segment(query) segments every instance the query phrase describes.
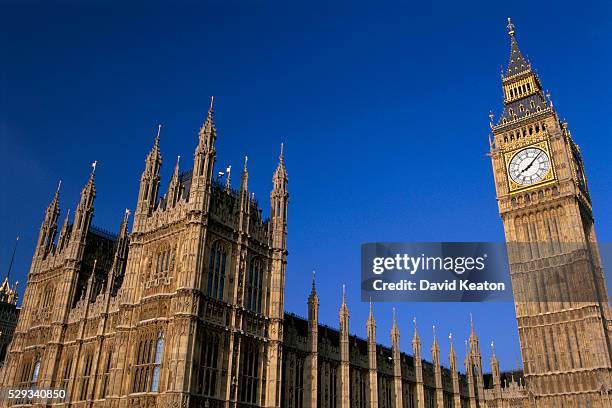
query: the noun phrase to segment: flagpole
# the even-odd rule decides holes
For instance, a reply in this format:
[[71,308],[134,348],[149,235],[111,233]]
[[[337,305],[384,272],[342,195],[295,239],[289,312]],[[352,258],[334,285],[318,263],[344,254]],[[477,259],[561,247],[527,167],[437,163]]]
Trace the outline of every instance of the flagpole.
[[16,251],[18,243],[20,238],[19,235],[17,235],[12,254],[10,261],[8,270],[7,275],[7,280],[11,281],[10,280],[10,275],[12,268]]

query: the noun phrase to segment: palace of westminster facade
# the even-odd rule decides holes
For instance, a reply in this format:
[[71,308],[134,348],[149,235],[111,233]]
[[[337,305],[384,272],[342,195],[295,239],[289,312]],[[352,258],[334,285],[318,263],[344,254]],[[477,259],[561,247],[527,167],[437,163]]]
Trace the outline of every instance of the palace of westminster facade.
[[[523,372],[501,373],[494,351],[490,356],[492,374],[484,374],[478,338],[473,323],[461,374],[451,338],[448,368],[444,367],[438,340],[431,345],[431,362],[425,361],[415,319],[411,355],[399,351],[399,331],[394,318],[391,349],[376,343],[376,324],[372,310],[366,323],[367,340],[349,334],[349,309],[342,296],[338,330],[318,324],[318,299],[314,280],[308,302],[308,318],[284,312],[285,271],[287,262],[288,178],[282,151],[272,178],[269,219],[265,219],[250,189],[246,158],[238,190],[232,188],[230,178],[220,184],[214,174],[216,132],[212,102],[195,148],[193,169],[180,172],[178,159],[166,193],[159,195],[161,159],[158,134],[146,159],[130,233],[128,226],[130,214],[127,209],[116,235],[93,227],[95,164],[75,210],[60,222],[59,189],[45,212],[18,319],[0,376],[1,388],[66,389],[67,401],[1,400],[0,406],[148,407],[427,408],[612,407],[612,319],[594,232],[590,198],[578,147],[542,89],[538,77],[520,53],[510,20],[511,55],[508,67],[502,76],[505,110],[495,125],[492,116],[490,148],[499,208],[507,241],[525,243],[528,250],[508,250],[523,363]],[[561,296],[563,286],[575,288],[576,296]],[[10,290],[7,282],[0,297],[3,302]],[[10,299],[17,303],[14,289]]]

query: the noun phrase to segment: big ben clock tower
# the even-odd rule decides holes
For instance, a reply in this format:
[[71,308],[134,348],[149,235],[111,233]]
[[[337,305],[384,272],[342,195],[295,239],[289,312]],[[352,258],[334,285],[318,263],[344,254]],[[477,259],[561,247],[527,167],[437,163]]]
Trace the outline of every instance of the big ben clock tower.
[[502,75],[504,110],[497,123],[491,123],[492,135],[490,154],[492,161],[497,199],[506,239],[525,377],[535,407],[592,407],[612,407],[612,316],[595,235],[591,201],[579,146],[574,142],[566,123],[560,120],[548,95],[544,93],[539,78],[519,49],[512,22],[508,18],[508,29],[511,45],[509,65]]

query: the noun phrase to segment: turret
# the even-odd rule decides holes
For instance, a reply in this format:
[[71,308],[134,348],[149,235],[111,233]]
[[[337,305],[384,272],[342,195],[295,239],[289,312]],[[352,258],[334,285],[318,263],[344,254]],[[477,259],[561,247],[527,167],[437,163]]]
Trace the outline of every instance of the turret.
[[474,374],[472,360],[470,354],[469,343],[467,339],[465,342],[465,357],[464,364],[466,372],[466,377],[468,389],[469,408],[477,408],[476,401],[474,385]]
[[60,233],[58,241],[58,251],[62,251],[66,246],[70,238],[71,225],[69,224],[70,210],[69,208],[64,219],[64,222],[61,230]]
[[217,134],[214,124],[213,105],[215,97],[211,97],[210,105],[206,121],[199,131],[199,139],[198,144],[194,153],[194,161],[190,191],[189,201],[191,210],[197,212],[208,213],[212,188],[213,171],[216,155],[215,143]]
[[160,182],[160,173],[162,161],[159,145],[161,126],[159,124],[157,134],[152,148],[146,157],[144,170],[141,176],[140,186],[135,214],[134,225],[134,231],[139,232],[143,230],[146,218],[149,217],[155,208],[157,202],[157,198]]
[[115,295],[123,280],[128,253],[129,241],[128,225],[130,213],[129,209],[126,209],[119,228],[119,232],[116,243],[114,256],[109,278],[107,284],[107,294]]
[[304,390],[305,394],[305,408],[317,408],[318,378],[318,315],[319,301],[315,285],[315,272],[313,271],[312,285],[311,292],[308,298],[308,325],[309,329],[308,336],[308,354],[306,367],[305,384]]
[[369,392],[367,396],[367,406],[373,408],[378,408],[378,394],[377,359],[376,328],[376,322],[373,315],[372,301],[370,303],[370,309],[369,316],[366,323],[368,354],[368,386]]
[[436,330],[435,325],[432,326],[433,334],[433,342],[431,350],[432,356],[432,360],[434,367],[435,392],[436,394],[436,407],[443,407],[444,405],[442,378],[441,364],[440,355],[440,350],[436,334]]
[[343,285],[342,298],[342,303],[339,311],[340,331],[340,389],[340,408],[349,408],[350,404],[350,365],[349,342],[349,311],[346,302],[346,292],[345,285]]
[[482,366],[482,359],[480,351],[478,338],[476,334],[472,315],[470,313],[470,335],[469,339],[470,349],[471,363],[474,369],[476,389],[477,393],[477,399],[483,403],[484,399],[484,382]]
[[168,191],[166,198],[166,207],[170,208],[174,207],[181,198],[181,194],[180,173],[179,174],[180,169],[179,165],[180,161],[180,154],[177,158],[173,174],[169,184]]
[[402,399],[402,381],[401,362],[400,339],[400,333],[397,324],[395,307],[393,310],[393,322],[391,330],[392,353],[393,365],[394,402],[395,408],[403,408]]
[[[281,340],[282,321],[284,314],[284,295],[287,249],[286,245],[288,196],[287,187],[288,181],[284,164],[283,152],[281,147],[281,154],[279,158],[279,163],[272,179],[273,187],[270,196],[270,206],[271,212],[269,228],[271,257],[272,257],[270,287],[270,307],[269,311],[270,321],[270,341],[268,345],[268,354],[274,356],[268,364],[266,400],[266,407],[278,406],[278,400],[277,396],[280,391],[280,370],[282,353]],[[243,172],[243,178],[241,182],[241,191],[249,192],[246,186],[248,179]]]
[[452,333],[450,333],[449,336],[450,349],[449,354],[449,362],[451,373],[452,384],[453,398],[454,407],[461,407],[461,403],[459,383],[459,379],[457,363],[457,357],[456,353],[454,349],[452,338]]
[[93,206],[96,195],[95,184],[94,184],[97,161],[92,162],[92,170],[87,182],[82,190],[79,203],[75,211],[73,226],[70,232],[69,252],[68,256],[74,259],[82,259],[86,238],[92,221],[94,208]]
[[413,319],[414,329],[414,333],[412,341],[413,354],[414,358],[416,390],[416,394],[417,402],[416,408],[425,408],[424,386],[423,383],[422,359],[421,352],[421,343],[417,328],[417,321],[415,316]]
[[497,359],[494,346],[494,342],[492,340],[491,345],[492,354],[491,357],[491,365],[493,385],[493,392],[495,403],[495,407],[502,408],[502,399],[501,380],[499,363]]
[[245,156],[244,161],[244,165],[240,183],[240,192],[239,207],[240,205],[239,214],[239,221],[238,230],[247,235],[249,231],[250,214],[251,200],[249,196],[248,183],[249,176],[248,175],[248,156]]
[[287,228],[287,218],[289,194],[287,189],[288,179],[287,173],[284,162],[284,146],[282,143],[278,164],[273,176],[273,188],[270,196],[271,210],[271,224],[272,246],[275,248],[286,248]]
[[45,257],[53,248],[54,243],[57,230],[57,220],[60,212],[59,205],[59,196],[61,184],[60,180],[55,194],[51,202],[45,212],[45,216],[40,229],[36,252],[37,256]]

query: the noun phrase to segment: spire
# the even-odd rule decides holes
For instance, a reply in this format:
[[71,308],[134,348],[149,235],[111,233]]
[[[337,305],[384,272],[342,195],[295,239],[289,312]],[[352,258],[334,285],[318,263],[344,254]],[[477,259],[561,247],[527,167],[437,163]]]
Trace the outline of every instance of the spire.
[[315,271],[313,271],[312,274],[312,285],[310,294],[308,299],[308,303],[310,304],[317,303],[318,305],[318,297],[316,291],[315,275]]
[[53,250],[54,243],[57,230],[57,220],[60,212],[59,203],[59,197],[61,184],[61,180],[60,180],[57,188],[52,200],[46,210],[45,213],[44,219],[41,226],[39,236],[37,247],[37,254],[44,257],[49,252]]
[[89,227],[91,220],[93,209],[93,204],[96,194],[94,180],[95,182],[95,173],[97,166],[97,161],[92,162],[92,169],[88,180],[81,193],[80,201],[75,212],[74,226],[73,230],[86,231]]
[[448,340],[449,338],[450,347],[449,356],[450,354],[451,358],[456,358],[456,351],[455,353],[452,337],[452,333],[449,333]]
[[181,156],[179,154],[177,157],[175,166],[172,177],[169,184],[167,198],[166,208],[170,207],[174,207],[179,200],[180,196],[181,189],[179,177],[180,177],[180,160]]
[[396,312],[396,310],[394,306],[392,310],[393,317],[393,321],[391,331],[391,338],[393,346],[399,348],[399,337],[400,335],[397,323]]
[[231,191],[231,165],[228,165],[227,169],[226,167],[226,174],[227,174],[225,182],[225,191]]
[[433,343],[432,348],[439,349],[439,347],[436,334],[436,326],[434,325],[432,325],[433,339]]
[[417,322],[416,315],[413,319],[414,331],[413,339],[413,343],[420,343],[420,339],[417,328]]
[[507,26],[509,35],[511,40],[511,45],[509,61],[508,66],[506,72],[506,76],[510,76],[531,69],[531,66],[527,63],[523,57],[518,45],[515,35],[515,27],[509,16]]
[[366,322],[366,330],[367,338],[369,343],[376,342],[376,322],[374,318],[372,301],[370,299],[369,306],[369,314],[368,318]]
[[284,162],[284,143],[281,143],[280,151],[277,168],[276,169],[273,178],[274,181],[275,179],[275,188],[277,183],[276,182],[277,180],[282,182],[287,180],[287,173]]
[[199,146],[208,148],[212,146],[216,138],[216,129],[214,123],[214,111],[213,107],[214,103],[214,96],[211,96],[209,108],[207,113],[207,117],[205,121],[200,130]]
[[312,283],[311,292],[311,296],[316,296],[316,273],[313,269],[312,276]]
[[178,154],[177,158],[174,171],[173,173],[173,177],[177,179],[178,179],[180,167],[180,160],[181,156],[179,155]]
[[497,361],[495,350],[494,341],[491,341],[490,345],[492,352],[492,361]]
[[242,174],[241,179],[241,191],[244,192],[248,191],[248,156],[245,156],[244,161],[244,165]]

